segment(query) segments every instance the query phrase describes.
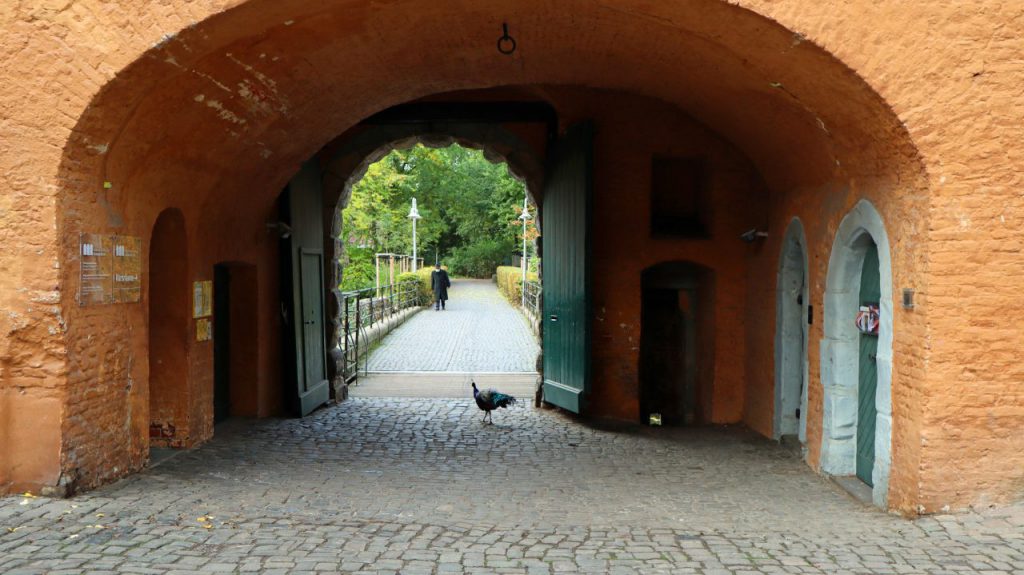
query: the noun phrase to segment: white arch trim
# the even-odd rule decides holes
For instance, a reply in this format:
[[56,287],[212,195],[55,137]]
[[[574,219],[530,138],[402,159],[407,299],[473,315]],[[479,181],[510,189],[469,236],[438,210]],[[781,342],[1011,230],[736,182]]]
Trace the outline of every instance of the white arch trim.
[[[796,432],[802,445],[806,441],[807,390],[809,380],[807,352],[808,344],[807,307],[810,303],[809,280],[809,270],[806,239],[802,223],[799,218],[794,217],[787,228],[780,253],[777,277],[776,304],[776,330],[774,351],[775,371],[775,388],[773,422],[773,434],[776,439],[794,432],[790,423],[784,423],[783,409],[792,407],[793,401],[798,401],[800,415]],[[792,283],[797,276],[801,279],[799,287],[802,303],[797,305]],[[794,369],[800,374],[801,382],[790,381]],[[794,384],[803,383],[795,393],[800,397],[794,397]],[[794,360],[799,362],[799,366],[787,365]]]
[[891,461],[892,413],[891,389],[892,375],[893,306],[890,244],[882,218],[870,202],[862,199],[841,222],[834,241],[829,263],[824,304],[824,337],[821,343],[821,378],[824,392],[821,467],[825,473],[838,476],[853,475],[856,467],[857,393],[859,370],[859,333],[855,325],[855,315],[859,305],[860,278],[865,255],[870,239],[878,246],[881,292],[879,338],[876,360],[877,369],[875,459],[872,475],[873,489],[872,497],[875,505],[886,509]]

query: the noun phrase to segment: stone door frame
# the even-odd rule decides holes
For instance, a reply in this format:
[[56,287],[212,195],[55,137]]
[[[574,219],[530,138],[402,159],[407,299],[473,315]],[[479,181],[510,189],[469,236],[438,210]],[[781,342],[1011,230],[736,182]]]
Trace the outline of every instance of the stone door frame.
[[875,505],[886,509],[891,460],[892,414],[891,392],[893,345],[893,306],[890,246],[883,220],[873,205],[867,200],[861,200],[843,219],[836,234],[829,262],[824,304],[824,336],[821,342],[821,378],[823,389],[823,406],[821,466],[823,473],[839,476],[854,476],[856,467],[857,397],[859,370],[859,333],[855,324],[855,316],[859,306],[860,276],[867,247],[872,240],[878,247],[881,292],[879,338],[877,354],[877,368],[875,460],[872,472],[872,498]]

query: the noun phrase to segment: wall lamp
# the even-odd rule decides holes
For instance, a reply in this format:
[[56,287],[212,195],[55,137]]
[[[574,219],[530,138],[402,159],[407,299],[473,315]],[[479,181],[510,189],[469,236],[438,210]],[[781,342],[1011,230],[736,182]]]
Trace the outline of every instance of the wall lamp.
[[747,243],[753,243],[755,240],[767,238],[768,237],[768,233],[764,231],[758,231],[755,227],[743,233],[739,236],[741,240]]
[[266,227],[270,230],[275,231],[281,239],[286,239],[290,237],[292,233],[291,227],[287,224],[283,222],[267,222]]

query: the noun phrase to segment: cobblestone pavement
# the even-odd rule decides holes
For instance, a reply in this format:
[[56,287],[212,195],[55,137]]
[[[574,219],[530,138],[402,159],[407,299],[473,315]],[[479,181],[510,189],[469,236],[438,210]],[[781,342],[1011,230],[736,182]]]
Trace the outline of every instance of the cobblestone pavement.
[[739,428],[669,429],[583,423],[559,412],[520,407],[495,413],[496,426],[481,425],[477,407],[467,400],[355,399],[300,420],[231,421],[219,427],[213,441],[112,486],[67,500],[24,497],[0,499],[0,573],[332,573],[671,573],[742,574],[753,573],[1024,573],[1024,507],[907,521],[861,505],[809,470],[793,453]]
[[450,298],[444,311],[425,310],[415,315],[385,338],[371,354],[368,364],[369,371],[416,371],[475,372],[534,372],[539,347],[524,317],[501,296],[494,283],[489,280],[460,280],[454,280],[449,292]]

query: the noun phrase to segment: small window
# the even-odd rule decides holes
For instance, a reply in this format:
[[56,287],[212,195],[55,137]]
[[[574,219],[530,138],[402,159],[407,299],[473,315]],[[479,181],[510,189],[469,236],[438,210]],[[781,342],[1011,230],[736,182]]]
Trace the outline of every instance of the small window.
[[651,235],[658,237],[672,237],[705,238],[709,236],[707,179],[704,160],[697,158],[687,158],[655,156],[652,163],[651,202]]

